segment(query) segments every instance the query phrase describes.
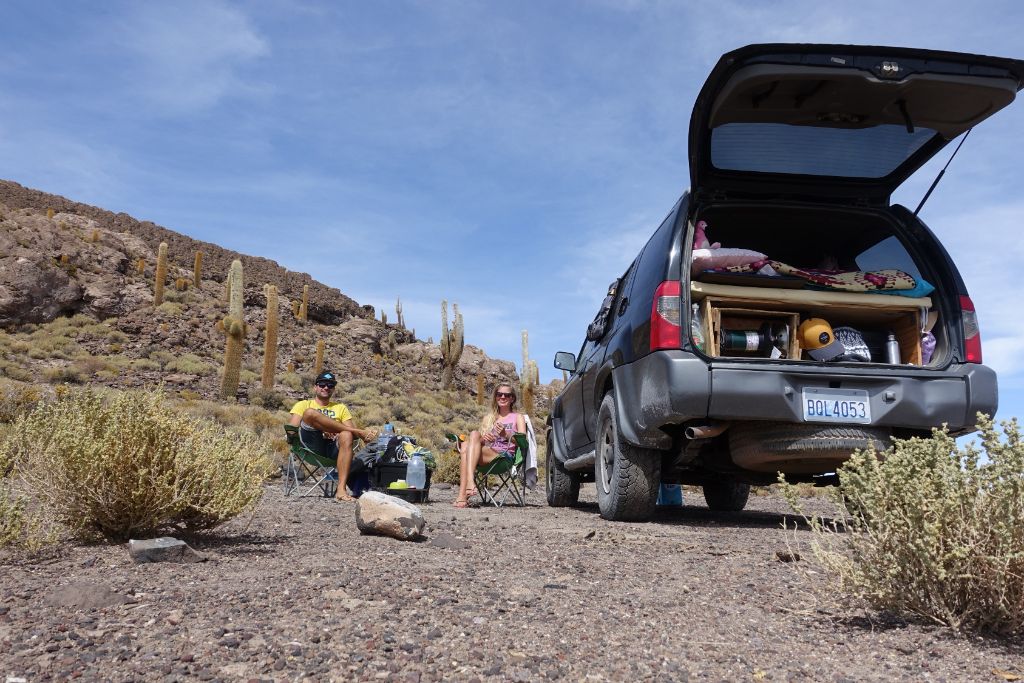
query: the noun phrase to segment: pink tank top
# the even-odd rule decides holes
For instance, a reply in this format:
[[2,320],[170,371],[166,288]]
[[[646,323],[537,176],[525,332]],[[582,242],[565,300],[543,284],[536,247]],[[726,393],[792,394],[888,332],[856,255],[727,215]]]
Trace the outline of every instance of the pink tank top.
[[495,424],[496,427],[498,423],[505,425],[505,436],[496,438],[494,442],[489,446],[497,453],[513,452],[516,447],[514,441],[511,436],[516,430],[516,425],[517,413],[513,412],[498,420]]

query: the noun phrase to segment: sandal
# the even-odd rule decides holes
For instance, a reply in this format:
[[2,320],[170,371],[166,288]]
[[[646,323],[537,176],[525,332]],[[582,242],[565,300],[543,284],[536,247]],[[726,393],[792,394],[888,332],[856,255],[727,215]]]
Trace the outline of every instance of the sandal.
[[461,509],[468,508],[469,504],[468,500],[457,500],[453,503],[453,507]]
[[471,488],[466,491],[467,500],[475,496],[478,496],[479,494],[478,490],[475,488]]

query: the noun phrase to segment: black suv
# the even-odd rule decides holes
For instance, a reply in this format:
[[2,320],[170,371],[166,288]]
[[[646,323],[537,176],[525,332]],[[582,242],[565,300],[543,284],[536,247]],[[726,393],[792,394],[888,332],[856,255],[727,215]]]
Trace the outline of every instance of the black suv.
[[752,484],[771,484],[782,471],[788,480],[835,484],[837,467],[857,448],[888,445],[891,438],[925,434],[944,423],[956,434],[974,430],[976,412],[994,413],[997,406],[997,376],[983,364],[975,309],[951,257],[916,213],[889,201],[896,187],[950,142],[1011,102],[1023,85],[1024,62],[976,55],[887,47],[770,44],[748,46],[722,56],[698,95],[689,127],[691,191],[682,196],[620,279],[613,282],[578,354],[556,353],[555,366],[572,374],[552,406],[547,443],[547,495],[550,506],[575,504],[581,481],[596,481],[601,516],[614,520],[643,520],[653,513],[660,482],[700,485],[712,510],[742,510]]

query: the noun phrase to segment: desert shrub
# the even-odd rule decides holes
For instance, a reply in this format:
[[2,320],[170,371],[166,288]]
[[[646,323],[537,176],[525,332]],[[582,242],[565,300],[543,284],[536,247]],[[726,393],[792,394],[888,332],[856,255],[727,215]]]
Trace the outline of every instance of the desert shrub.
[[129,364],[130,369],[134,371],[156,371],[162,369],[159,362],[146,358],[132,359]]
[[[1016,420],[1002,423],[1004,439],[986,416],[979,415],[980,438],[987,462],[973,442],[961,449],[945,429],[935,430],[931,438],[900,439],[882,456],[872,450],[856,453],[840,470],[841,487],[832,496],[844,523],[811,520],[816,558],[839,579],[843,588],[880,609],[896,613],[916,615],[955,628],[1010,634],[1024,631],[1024,448]],[[797,507],[790,490],[786,496]]]
[[[164,301],[161,305],[156,308],[156,310],[165,315],[176,317],[180,316],[184,310],[183,306],[179,303],[171,301]],[[165,297],[168,295],[165,292]]]
[[432,474],[432,482],[439,482],[455,484],[459,484],[460,478],[460,455],[448,447],[447,449],[434,451],[437,463],[437,467]]
[[240,383],[245,384],[251,384],[255,383],[260,379],[260,375],[257,373],[247,369],[241,369],[239,375],[240,379]]
[[165,363],[164,368],[166,371],[197,375],[208,375],[214,371],[214,366],[206,362],[201,358],[194,354],[185,354],[179,357],[173,357]]
[[0,361],[0,374],[8,378],[19,381],[29,381],[32,377],[32,373],[15,362],[5,361]]
[[168,402],[161,390],[114,394],[105,401],[101,392],[86,390],[66,393],[53,401],[43,402],[15,422],[12,432],[0,448],[1,457],[13,459],[16,471],[32,497],[53,519],[82,539],[97,536],[118,540],[170,530],[198,531],[213,528],[255,504],[262,492],[262,483],[269,473],[269,453],[261,441],[251,434],[227,430],[209,421],[191,417]]
[[281,394],[271,390],[258,389],[251,392],[249,398],[251,404],[270,410],[280,410],[283,408],[290,408],[290,405]]
[[46,368],[43,372],[43,376],[46,381],[55,384],[82,384],[87,380],[89,375],[79,368],[72,365],[65,365]]
[[283,385],[296,391],[303,391],[306,387],[306,383],[297,373],[291,372],[282,374],[278,381]]
[[[0,390],[0,423],[11,423],[20,416],[31,411],[42,400],[43,395],[39,388],[29,385],[18,385],[11,383],[6,383]],[[4,457],[0,451],[0,458]]]

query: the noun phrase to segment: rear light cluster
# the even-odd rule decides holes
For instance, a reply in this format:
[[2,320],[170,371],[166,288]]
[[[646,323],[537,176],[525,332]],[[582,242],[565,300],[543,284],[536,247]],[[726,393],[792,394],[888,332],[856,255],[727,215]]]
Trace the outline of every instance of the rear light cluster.
[[661,283],[655,292],[652,306],[650,340],[650,351],[681,348],[681,292],[679,280],[669,280]]
[[965,343],[965,360],[970,363],[982,364],[982,352],[980,330],[974,305],[969,296],[960,295],[961,318]]

